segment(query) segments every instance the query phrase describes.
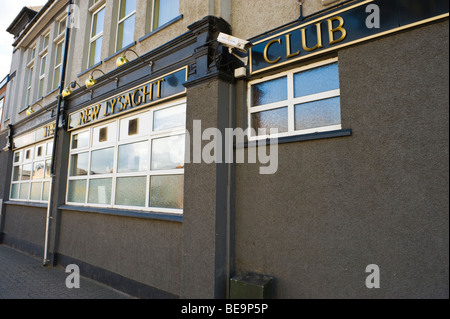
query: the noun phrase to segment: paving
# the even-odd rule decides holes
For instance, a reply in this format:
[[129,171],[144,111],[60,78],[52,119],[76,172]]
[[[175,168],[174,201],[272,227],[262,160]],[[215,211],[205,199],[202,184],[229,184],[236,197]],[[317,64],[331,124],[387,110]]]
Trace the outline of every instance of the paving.
[[0,299],[133,299],[130,296],[107,286],[87,278],[80,276],[80,288],[73,288],[69,289],[66,285],[66,280],[71,273],[66,273],[62,266],[52,267],[44,267],[41,260],[3,245],[0,245]]

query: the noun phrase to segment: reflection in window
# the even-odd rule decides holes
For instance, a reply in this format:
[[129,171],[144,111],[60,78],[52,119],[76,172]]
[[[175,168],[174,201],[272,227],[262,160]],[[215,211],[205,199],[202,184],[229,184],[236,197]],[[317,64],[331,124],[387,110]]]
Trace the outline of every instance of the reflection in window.
[[120,50],[134,41],[135,18],[136,8],[136,0],[121,0],[119,8],[119,19],[117,33],[117,40],[116,51]]
[[185,141],[185,135],[180,135],[178,136],[174,136],[163,138],[153,140],[152,146],[151,169],[154,170],[164,170],[182,168],[184,165]]
[[107,148],[109,149],[98,150],[92,152],[91,163],[91,170],[90,170],[92,175],[101,174],[113,174],[114,158],[114,148]]
[[154,9],[153,26],[153,30],[154,30],[162,26],[179,15],[179,0],[154,0]]
[[129,172],[133,172],[146,171],[148,168],[148,142],[147,141],[143,142],[133,144],[123,145],[119,146],[118,171],[120,173]]

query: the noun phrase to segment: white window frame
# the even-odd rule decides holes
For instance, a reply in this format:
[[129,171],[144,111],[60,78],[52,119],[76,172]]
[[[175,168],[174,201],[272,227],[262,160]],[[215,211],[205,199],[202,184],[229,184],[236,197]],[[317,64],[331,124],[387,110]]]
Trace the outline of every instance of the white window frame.
[[[174,136],[186,135],[186,130],[185,126],[158,131],[153,131],[153,116],[154,112],[181,105],[186,105],[186,99],[182,99],[166,103],[162,105],[143,111],[122,117],[93,126],[87,129],[83,128],[77,131],[73,131],[71,135],[69,161],[69,171],[66,188],[66,204],[76,206],[106,208],[130,210],[148,212],[157,212],[173,214],[183,214],[183,209],[162,208],[156,207],[150,207],[150,181],[152,176],[175,176],[182,175],[184,179],[184,167],[175,169],[165,170],[151,170],[152,141],[156,139]],[[84,153],[88,153],[88,170],[91,169],[91,164],[92,152],[110,148],[114,147],[114,169],[112,174],[91,175],[88,171],[88,175],[78,176],[70,176],[70,170],[72,155]],[[115,205],[116,196],[117,179],[124,177],[146,177],[146,188],[145,207]],[[118,173],[118,155],[120,146],[147,141],[148,144],[147,171],[135,172]],[[149,113],[151,128],[149,133],[145,135],[139,135],[120,139],[120,124],[123,119],[134,118],[145,113]],[[96,204],[88,203],[90,180],[99,179],[107,179],[112,178],[111,204]],[[95,128],[103,127],[116,121],[116,133],[115,140],[106,142],[99,146],[93,148],[93,133]],[[69,181],[86,180],[86,191],[84,203],[69,202]],[[89,131],[89,146],[87,147],[72,150],[72,135],[80,134]],[[138,124],[143,126],[143,123]]]
[[[159,22],[157,27],[155,27],[156,17],[156,1],[158,0],[152,0],[152,16],[151,27],[151,31],[153,31],[161,27],[161,25],[159,25]],[[174,18],[175,18],[180,14],[179,11],[174,15],[173,19]],[[158,17],[160,13],[158,11]],[[179,4],[179,0],[178,0],[178,4]],[[161,6],[161,2],[160,0],[160,4]],[[166,22],[166,23],[170,21],[170,20]],[[163,23],[162,25],[164,25]]]
[[[42,98],[43,97],[45,93],[44,90],[45,82],[45,78],[46,74],[45,69],[47,66],[47,60],[48,54],[46,50],[45,54],[42,55],[40,59],[39,72],[39,78],[38,95],[38,99]],[[45,64],[43,64],[44,58],[45,60]],[[43,67],[44,65],[44,69]]]
[[[125,0],[121,0],[119,1],[118,14],[117,12],[118,21],[116,31],[116,44],[115,46],[116,52],[121,50],[126,46],[130,44],[125,44],[127,45],[120,47],[122,48],[118,48],[119,40],[119,28],[120,24],[125,22],[126,20],[134,15],[136,15],[137,9],[137,4],[139,3],[136,3],[136,6],[134,10],[126,16],[121,19],[120,18],[120,12],[122,1],[124,1]],[[134,29],[136,28],[136,25],[134,25]],[[136,24],[136,19],[135,22]],[[133,31],[134,34],[134,30]]]
[[32,96],[32,80],[34,69],[34,64],[27,68],[27,85],[25,103],[26,105],[24,106],[28,107],[30,104]]
[[[64,44],[65,40],[63,39],[56,44],[55,49],[55,62],[53,78],[53,84],[52,89],[54,89],[54,90],[58,88],[60,84],[62,71],[62,67],[64,51]],[[57,62],[58,48],[59,45],[61,45],[61,59],[59,63],[59,64],[56,65]],[[56,73],[58,68],[59,68],[59,80],[57,83],[55,80]]]
[[[90,39],[89,43],[88,62],[88,68],[91,67],[97,63],[99,63],[94,61],[94,62],[91,66],[90,62],[91,50],[92,49],[91,45],[94,41],[95,42],[102,37],[103,37],[104,31],[104,24],[103,24],[101,32],[93,37],[92,38],[93,29],[94,17],[102,10],[106,10],[106,3],[103,4],[103,5],[99,7],[96,11],[92,13],[91,22]],[[96,3],[94,0],[94,4]],[[102,21],[105,22],[105,21],[106,20]],[[120,11],[120,6],[119,9]]]
[[[282,137],[307,134],[323,132],[338,130],[342,129],[342,124],[332,125],[301,130],[295,130],[295,105],[303,103],[311,102],[340,96],[340,88],[315,94],[294,98],[294,74],[295,74],[315,68],[338,62],[338,58],[333,58],[310,64],[305,66],[259,79],[248,82],[247,89],[247,103],[248,137],[249,141],[253,141],[261,139],[272,138],[278,138]],[[288,107],[288,131],[283,133],[271,134],[268,132],[264,135],[251,136],[252,126],[252,114],[264,111],[276,110],[283,107]],[[252,86],[261,83],[280,78],[287,77],[287,99],[278,102],[257,106],[252,106]]]
[[[47,163],[51,166],[51,155],[53,141],[50,138],[49,140],[43,141],[31,146],[28,146],[22,149],[15,151],[13,157],[13,168],[11,174],[10,197],[10,201],[21,201],[41,203],[47,203],[48,199],[43,199],[43,192],[45,183],[49,183],[49,188],[50,190],[51,177],[45,177],[45,171]],[[31,168],[30,179],[26,181],[22,181],[20,174],[18,182],[13,180],[14,170],[17,167],[23,166],[25,164],[31,164]],[[39,179],[33,180],[33,175],[34,165],[38,162],[44,162],[44,172],[43,178]],[[41,195],[39,200],[35,200],[31,199],[32,184],[36,184],[40,182]],[[28,193],[26,199],[20,198],[20,190],[23,184],[28,184]],[[12,198],[12,193],[13,185],[18,185],[18,198]],[[37,151],[39,147],[43,147],[41,156],[37,157]],[[31,156],[29,159],[25,159],[25,152],[29,151]],[[14,162],[14,158],[17,153],[19,156],[19,160],[16,162]],[[50,148],[50,153],[48,152]]]

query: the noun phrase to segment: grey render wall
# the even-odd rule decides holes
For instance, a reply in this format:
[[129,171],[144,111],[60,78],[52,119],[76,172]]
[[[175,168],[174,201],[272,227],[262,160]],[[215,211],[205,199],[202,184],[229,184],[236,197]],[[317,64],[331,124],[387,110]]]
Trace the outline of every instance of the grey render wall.
[[[448,298],[449,228],[449,160],[448,155],[449,133],[448,20],[342,50],[338,53],[340,76],[342,124],[344,129],[353,129],[353,135],[349,137],[284,144],[279,145],[279,168],[276,175],[258,175],[258,165],[236,164],[235,243],[235,273],[256,272],[274,276],[276,281],[275,296],[279,298]],[[368,264],[378,264],[381,272],[381,289],[367,289],[365,268]],[[243,114],[243,96],[238,103],[238,114]]]
[[181,224],[177,222],[171,222],[100,214],[62,210],[58,253],[65,257],[69,257],[75,260],[85,262],[92,266],[102,269],[174,295],[179,295],[180,288],[181,268]]

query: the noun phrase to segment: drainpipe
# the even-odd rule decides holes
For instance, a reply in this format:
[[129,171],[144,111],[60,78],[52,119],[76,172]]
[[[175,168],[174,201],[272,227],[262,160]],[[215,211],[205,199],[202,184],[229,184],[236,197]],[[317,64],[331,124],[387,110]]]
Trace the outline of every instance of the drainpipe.
[[61,115],[62,93],[65,87],[65,80],[67,64],[67,59],[69,46],[70,30],[70,19],[73,2],[73,0],[68,0],[68,9],[66,23],[65,44],[62,65],[60,85],[58,98],[58,102],[56,112],[56,121],[53,140],[53,145],[51,163],[51,182],[49,192],[49,197],[47,210],[46,223],[45,235],[44,254],[43,265],[48,266],[50,261],[48,258],[49,241],[50,223],[53,218],[51,213],[51,205],[53,198],[52,194],[53,192],[55,181],[55,172],[57,140],[57,136],[60,118]]

